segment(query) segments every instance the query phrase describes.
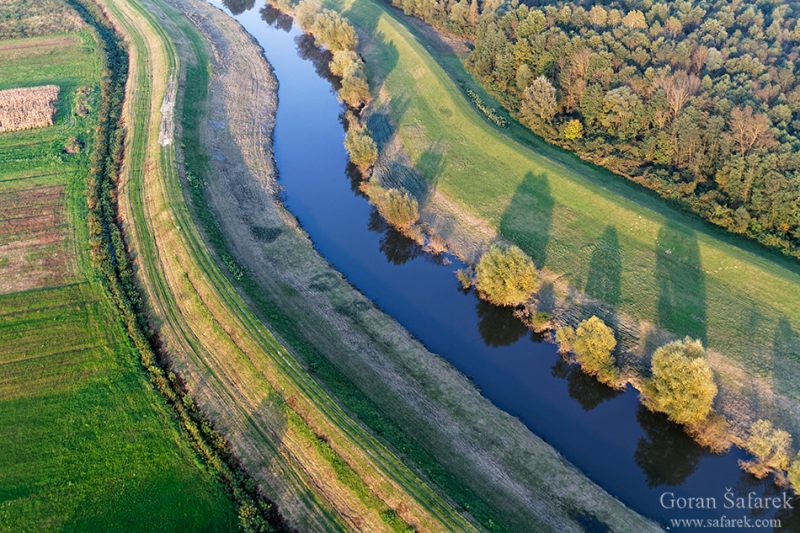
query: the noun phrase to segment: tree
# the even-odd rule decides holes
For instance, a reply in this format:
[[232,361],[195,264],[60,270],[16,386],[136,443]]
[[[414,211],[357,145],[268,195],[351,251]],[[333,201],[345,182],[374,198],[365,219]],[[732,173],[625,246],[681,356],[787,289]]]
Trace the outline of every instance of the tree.
[[700,81],[698,77],[681,70],[676,73],[659,77],[656,81],[656,85],[664,91],[673,119],[678,116],[678,114],[688,99],[696,93],[700,87]]
[[626,14],[622,21],[625,26],[632,29],[647,29],[647,24],[644,15],[641,11],[637,10],[633,10]]
[[607,383],[613,381],[618,375],[615,365],[615,360],[612,353],[617,343],[612,329],[607,326],[600,318],[593,316],[581,322],[575,332],[575,339],[572,344],[576,359],[586,373],[596,376],[603,382]]
[[543,76],[541,76],[533,80],[523,93],[520,110],[520,114],[524,122],[528,124],[535,124],[540,121],[548,122],[557,114],[557,105],[555,89],[549,80]]
[[470,4],[469,13],[469,22],[473,27],[477,25],[479,13],[478,2],[477,0],[472,0]]
[[350,160],[363,172],[373,166],[377,159],[378,151],[376,144],[364,126],[358,127],[351,125],[345,137],[345,146],[350,156]]
[[772,469],[779,471],[786,470],[790,465],[791,436],[788,432],[775,428],[769,420],[760,419],[751,426],[750,432],[744,444],[745,448],[755,456],[757,461],[746,463],[748,470],[759,478],[763,477]]
[[729,124],[731,135],[741,154],[746,154],[754,147],[766,147],[774,144],[774,139],[770,131],[771,123],[768,116],[762,113],[754,114],[751,106],[748,105],[743,108],[739,107],[734,108],[730,114]]
[[419,218],[419,208],[417,200],[407,192],[392,188],[386,189],[373,184],[367,187],[366,191],[370,198],[375,204],[379,212],[390,224],[401,229],[405,229],[409,228],[415,224]]
[[581,120],[573,119],[564,124],[562,128],[562,137],[566,140],[577,140],[583,138],[583,124],[579,121]]
[[788,479],[797,494],[800,494],[800,452],[798,452],[788,471]]
[[705,358],[705,350],[700,342],[686,337],[685,339],[672,342],[656,350],[652,358],[652,377],[650,383],[652,394],[647,403],[651,408],[664,413],[673,421],[682,424],[696,424],[706,420],[712,410],[713,403],[718,391],[712,371]]
[[513,306],[521,304],[528,300],[538,286],[538,275],[532,260],[518,246],[494,244],[480,259],[476,267],[476,289],[481,297],[497,305],[504,306]]

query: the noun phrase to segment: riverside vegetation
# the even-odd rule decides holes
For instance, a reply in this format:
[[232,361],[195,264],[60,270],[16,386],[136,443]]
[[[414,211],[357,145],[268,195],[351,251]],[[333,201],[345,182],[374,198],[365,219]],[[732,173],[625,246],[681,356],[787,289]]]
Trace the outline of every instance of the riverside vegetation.
[[[591,329],[598,324],[599,318],[593,317],[579,325],[579,329],[583,327],[585,331],[584,355],[576,354],[576,361],[583,361],[583,366],[587,372],[596,376],[606,383],[621,386],[628,381],[634,383],[641,392],[643,403],[651,409],[664,412],[675,422],[685,424],[688,431],[696,437],[699,442],[717,450],[724,450],[729,446],[731,439],[756,455],[756,461],[763,465],[760,455],[755,453],[745,443],[745,436],[741,431],[732,434],[724,417],[714,412],[711,407],[717,395],[718,390],[712,370],[707,361],[706,351],[700,341],[689,338],[667,344],[653,353],[648,371],[650,377],[640,377],[627,371],[623,374],[612,364],[614,359],[610,357],[611,349],[602,348],[610,345],[612,349],[616,342],[602,341],[602,337],[608,337],[609,328],[603,323],[605,336]],[[547,118],[542,123],[546,123],[555,117],[555,113],[550,111],[559,105],[557,101],[559,94],[545,77],[530,77],[530,86],[524,87],[528,94],[529,105],[521,107],[521,118],[529,127],[532,123],[532,117]],[[346,15],[357,24],[365,22],[369,32],[374,31],[374,20],[368,17],[380,16],[382,20],[380,41],[386,39],[388,35],[396,36],[397,23],[388,31],[389,26],[382,24],[388,16],[381,8],[375,6],[367,8],[361,3],[356,6],[350,5]],[[511,301],[502,295],[502,291],[529,286],[524,278],[514,278],[514,268],[508,268],[501,290],[493,301],[505,305],[527,301],[533,294],[533,290],[527,291],[521,296],[515,296]],[[586,132],[584,121],[570,117],[553,130],[572,140],[583,138]],[[473,2],[470,9],[476,13],[472,22],[486,26],[494,22],[495,10],[487,5],[485,15],[478,15],[477,2]],[[783,227],[784,233],[790,240],[776,241],[775,236],[753,235],[769,244],[778,246],[791,253],[791,241],[790,228]],[[751,120],[753,114],[745,108],[733,111],[734,123],[740,125]],[[775,472],[779,481],[786,478],[785,468],[769,468],[761,471],[757,468],[747,468],[752,472],[758,472],[761,476],[767,471]],[[423,13],[430,14],[422,4],[403,6],[406,11],[419,16]],[[666,315],[676,310],[661,310],[660,323],[670,325],[674,320]],[[367,72],[381,71],[380,58],[373,64],[367,58]],[[437,88],[430,84],[425,87],[421,98],[433,97]],[[796,180],[790,179],[784,187],[781,198],[795,197],[788,193]],[[470,284],[474,282],[473,273],[467,272],[458,274],[463,283]],[[531,249],[530,242],[524,247],[535,256],[544,256],[544,251],[540,249]],[[677,78],[659,82],[664,85],[681,83],[682,75],[678,73]],[[440,14],[450,9],[457,11],[466,4],[462,2],[436,12]],[[405,74],[394,74],[398,71],[396,67],[389,77],[397,81],[394,87],[402,87],[398,77]],[[482,291],[476,282],[479,295],[492,302],[491,292]],[[457,73],[457,69],[452,61],[444,58],[443,63],[452,71]],[[407,147],[419,148],[415,144],[417,140],[406,142],[407,137],[402,140]],[[572,335],[562,331],[560,337],[575,342]],[[465,157],[480,156],[481,152],[464,149],[470,155]],[[497,11],[497,17],[508,11],[508,6],[504,6]],[[789,213],[787,220],[792,220],[792,207],[788,206],[790,210],[781,213]],[[370,180],[369,187],[383,187],[376,184],[376,180]],[[390,46],[397,47],[400,41],[395,37]],[[682,333],[683,326],[672,329],[673,333]],[[422,54],[418,46],[413,52],[418,58]],[[384,82],[383,88],[392,87],[390,79]],[[688,379],[681,379],[680,372],[686,370]],[[533,32],[544,32],[543,27],[538,26]],[[432,176],[441,182],[445,175]],[[372,54],[379,54],[385,50],[373,50]],[[755,136],[754,146],[760,138],[760,134]],[[509,233],[512,241],[517,241],[516,236]],[[731,125],[728,131],[732,132],[737,128]],[[414,120],[410,117],[403,117],[403,121]],[[473,91],[472,87],[461,87],[465,90]],[[519,10],[525,11],[528,7],[520,6]],[[436,118],[428,120],[428,124],[435,122]],[[428,4],[436,9],[436,2]],[[763,118],[756,118],[756,122],[763,122]],[[688,331],[697,330],[693,327],[687,327]],[[566,351],[574,350],[574,345],[569,349],[565,346]],[[542,112],[542,106],[551,106]],[[475,56],[471,55],[467,57],[468,62]],[[688,322],[697,318],[687,317]],[[476,42],[476,50],[480,47],[480,43]],[[508,26],[516,29],[513,22]],[[476,204],[481,205],[482,201],[476,200]],[[474,101],[471,93],[466,94]],[[555,12],[548,11],[552,16]]]

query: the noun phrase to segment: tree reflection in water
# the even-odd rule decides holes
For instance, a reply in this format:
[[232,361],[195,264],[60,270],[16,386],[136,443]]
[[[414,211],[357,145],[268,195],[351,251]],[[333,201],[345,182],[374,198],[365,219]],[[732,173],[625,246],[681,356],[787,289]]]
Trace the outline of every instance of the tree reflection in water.
[[711,452],[706,451],[689,436],[679,425],[672,423],[662,414],[652,412],[640,405],[637,412],[637,420],[646,434],[639,440],[635,453],[635,459],[637,464],[645,474],[648,485],[652,487],[662,485],[677,486],[683,484],[695,470],[703,457]]
[[485,344],[492,347],[511,346],[530,331],[525,324],[513,314],[513,309],[508,307],[500,307],[485,301],[478,299],[476,307],[478,318],[478,329]]
[[567,380],[568,388],[568,394],[580,404],[584,410],[589,411],[594,409],[602,403],[615,397],[622,392],[611,388],[599,382],[593,377],[583,372],[578,365],[569,363],[562,358],[558,358],[551,371],[553,376]]
[[255,0],[223,0],[223,3],[228,10],[234,15],[239,15],[244,12],[253,8],[255,4]]
[[293,23],[292,17],[288,14],[284,13],[267,3],[262,8],[260,12],[263,20],[273,27],[280,30],[288,32],[291,28]]

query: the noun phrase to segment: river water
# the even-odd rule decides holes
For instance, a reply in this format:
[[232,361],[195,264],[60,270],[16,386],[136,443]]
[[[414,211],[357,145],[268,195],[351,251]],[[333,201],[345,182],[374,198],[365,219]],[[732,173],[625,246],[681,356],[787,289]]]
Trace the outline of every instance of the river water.
[[[411,332],[433,352],[439,354],[464,373],[498,407],[519,418],[533,432],[548,442],[593,480],[631,508],[668,526],[674,518],[765,518],[779,513],[747,509],[725,509],[725,494],[770,496],[781,495],[770,480],[760,481],[742,472],[737,462],[747,456],[739,450],[715,456],[700,448],[678,427],[640,407],[636,391],[613,392],[561,360],[554,345],[535,338],[506,310],[481,302],[473,293],[463,293],[453,273],[463,265],[454,257],[432,257],[384,223],[354,185],[348,171],[341,114],[343,110],[324,71],[325,58],[286,16],[247,0],[227,0],[235,18],[261,43],[280,83],[275,140],[275,155],[286,204],[313,240],[319,252],[355,286]],[[681,510],[673,507],[673,496],[716,498],[717,510]],[[800,531],[800,518],[782,510],[783,531]],[[232,13],[220,0],[210,2]],[[672,528],[683,532],[700,528]],[[719,531],[740,529],[714,528]]]

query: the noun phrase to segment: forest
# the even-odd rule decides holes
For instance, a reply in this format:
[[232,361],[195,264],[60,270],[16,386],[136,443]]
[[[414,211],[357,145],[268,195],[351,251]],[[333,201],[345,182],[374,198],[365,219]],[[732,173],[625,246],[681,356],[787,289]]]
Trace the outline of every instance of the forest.
[[800,84],[797,79],[800,34],[799,5],[772,0],[755,2],[692,0],[669,3],[646,0],[612,1],[600,5],[587,0],[530,2],[414,0],[392,0],[396,6],[447,33],[468,39],[470,48],[466,61],[470,70],[519,121],[546,140],[578,153],[581,157],[627,177],[714,224],[800,258],[800,140]]

